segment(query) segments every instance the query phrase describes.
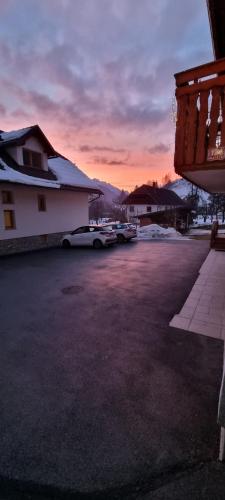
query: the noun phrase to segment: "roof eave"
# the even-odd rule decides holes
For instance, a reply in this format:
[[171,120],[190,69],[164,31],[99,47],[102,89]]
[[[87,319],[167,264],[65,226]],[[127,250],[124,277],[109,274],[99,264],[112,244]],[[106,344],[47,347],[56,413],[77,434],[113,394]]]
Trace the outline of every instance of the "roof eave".
[[57,184],[56,183],[54,188],[54,186],[43,185],[33,184],[29,184],[25,182],[14,180],[4,179],[0,179],[0,184],[5,183],[3,184],[17,185],[24,186],[30,188],[50,189],[58,189],[59,191],[59,185]]
[[84,192],[92,194],[92,193],[95,194],[103,195],[104,194],[100,189],[96,188],[87,187],[83,186],[73,186],[65,184],[61,184],[61,190],[66,190],[78,192]]
[[0,183],[13,184],[36,188],[57,189],[65,191],[82,192],[93,194],[96,194],[103,195],[102,191],[98,189],[85,187],[73,186],[66,185],[58,183],[55,184],[55,188],[54,186],[43,185],[33,184],[28,184],[24,182],[15,180],[4,179],[0,179]]

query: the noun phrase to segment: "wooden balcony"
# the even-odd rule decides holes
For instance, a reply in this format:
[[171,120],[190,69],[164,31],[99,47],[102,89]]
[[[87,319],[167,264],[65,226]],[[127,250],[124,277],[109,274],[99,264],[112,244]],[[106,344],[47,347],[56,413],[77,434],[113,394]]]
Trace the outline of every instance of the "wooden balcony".
[[225,193],[225,58],[183,72],[175,75],[176,82],[177,114],[174,164],[176,173],[184,177],[209,192],[220,192]]

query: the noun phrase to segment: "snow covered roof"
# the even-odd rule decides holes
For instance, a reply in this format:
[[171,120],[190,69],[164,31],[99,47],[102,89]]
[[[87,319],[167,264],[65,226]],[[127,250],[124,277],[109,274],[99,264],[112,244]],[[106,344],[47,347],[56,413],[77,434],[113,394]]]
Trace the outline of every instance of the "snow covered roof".
[[[74,164],[70,161],[56,152],[47,139],[38,125],[32,126],[14,131],[6,132],[0,131],[0,182],[8,182],[43,187],[59,189],[69,189],[85,191],[100,194],[102,193],[98,186]],[[29,167],[18,165],[16,161],[12,157],[8,149],[12,145],[19,145],[24,144],[26,138],[34,135],[38,137],[44,147],[44,150],[48,156],[48,162],[49,170],[47,171],[34,169]]]
[[26,185],[43,187],[59,189],[60,188],[60,184],[58,182],[31,176],[21,173],[18,171],[10,167],[0,158],[0,182],[9,182],[13,183]]
[[31,131],[32,127],[27,127],[21,129],[8,132],[1,132],[0,135],[0,141],[2,141],[7,142],[12,140],[19,139]]
[[30,137],[33,136],[39,139],[39,140],[43,145],[46,152],[48,156],[52,156],[57,153],[52,146],[43,132],[38,125],[32,125],[32,126],[8,132],[0,131],[0,149],[1,149],[7,146],[21,145],[24,144],[25,140]]
[[93,181],[74,164],[70,161],[63,157],[59,156],[52,158],[48,159],[48,164],[51,170],[56,176],[58,181],[64,186],[69,186],[87,188],[93,189],[97,190],[98,188],[95,182]]
[[0,182],[7,182],[23,184],[32,186],[39,186],[39,187],[72,189],[74,188],[96,193],[101,194],[101,192],[94,182],[75,165],[69,161],[59,156],[48,160],[49,167],[55,176],[56,180],[47,179],[30,175],[27,175],[21,172],[17,168],[16,170],[8,165],[0,157]]

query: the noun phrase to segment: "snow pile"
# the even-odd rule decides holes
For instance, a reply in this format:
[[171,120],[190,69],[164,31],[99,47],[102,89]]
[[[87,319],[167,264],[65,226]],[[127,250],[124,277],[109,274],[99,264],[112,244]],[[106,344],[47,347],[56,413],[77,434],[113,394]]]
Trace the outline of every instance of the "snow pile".
[[198,215],[193,221],[192,227],[194,228],[200,226],[209,225],[211,226],[214,221],[218,220],[219,224],[223,224],[224,222],[223,217],[221,213],[218,213],[218,215],[207,216],[207,217],[202,215]]
[[172,227],[166,228],[164,228],[156,224],[151,224],[137,229],[137,238],[143,240],[155,239],[174,238],[172,239],[182,238],[182,235]]

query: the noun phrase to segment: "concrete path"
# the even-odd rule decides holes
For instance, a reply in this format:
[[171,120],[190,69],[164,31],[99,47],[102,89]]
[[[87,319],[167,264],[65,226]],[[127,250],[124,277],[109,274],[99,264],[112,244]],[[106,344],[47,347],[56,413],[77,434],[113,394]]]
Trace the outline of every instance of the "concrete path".
[[175,315],[170,324],[171,326],[215,338],[225,339],[225,253],[211,250],[199,271],[199,275],[192,289],[179,314]]
[[33,499],[40,491],[41,497],[49,492],[53,498],[71,498],[68,493],[73,491],[73,498],[104,499],[131,497],[156,480],[158,488],[165,475],[185,471],[191,467],[217,458],[219,433],[216,421],[219,387],[221,379],[223,346],[222,341],[179,331],[168,326],[171,319],[181,308],[195,282],[200,267],[208,252],[207,242],[150,242],[146,241],[99,251],[85,249],[66,251],[60,249],[1,259],[0,333],[1,337],[0,362],[0,394],[2,405],[0,416],[0,491],[7,487],[8,493],[18,487],[23,491],[31,490]]

